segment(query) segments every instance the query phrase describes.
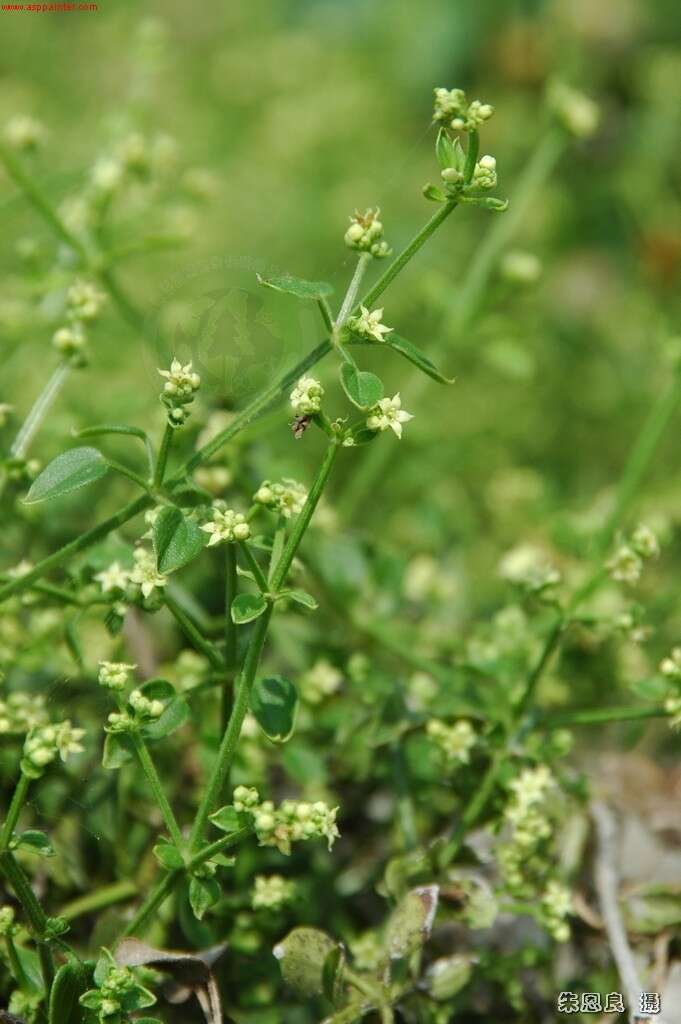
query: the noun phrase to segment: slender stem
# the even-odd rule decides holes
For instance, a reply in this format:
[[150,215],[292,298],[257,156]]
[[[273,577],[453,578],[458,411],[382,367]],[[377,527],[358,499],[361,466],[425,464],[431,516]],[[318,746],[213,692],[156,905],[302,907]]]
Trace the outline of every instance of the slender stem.
[[49,994],[54,976],[54,965],[49,945],[44,938],[47,928],[48,920],[37,899],[23,870],[11,852],[4,850],[0,853],[0,867],[11,885],[17,898],[21,904],[36,942],[40,959],[46,996]]
[[539,715],[537,721],[541,727],[550,729],[570,726],[603,724],[611,722],[633,721],[669,717],[669,712],[658,705],[652,706],[581,709],[552,712],[547,712]]
[[437,856],[439,866],[443,869],[449,865],[457,856],[467,832],[479,819],[493,793],[505,755],[505,750],[500,750],[490,762],[484,775],[472,798],[466,807],[454,831],[450,840]]
[[254,830],[251,825],[247,825],[232,833],[223,836],[213,842],[208,844],[190,858],[188,862],[188,870],[194,870],[219,853],[237,844],[252,834]]
[[16,436],[10,448],[10,456],[14,458],[24,458],[31,444],[47,415],[59,392],[68,378],[72,368],[70,363],[66,361],[59,363],[46,383],[31,409]]
[[333,317],[331,309],[327,300],[324,296],[316,300],[325,326],[330,332],[333,327]]
[[23,991],[27,991],[31,989],[31,984],[18,956],[15,944],[11,933],[9,931],[5,937],[6,948],[11,972],[19,987]]
[[262,593],[266,594],[269,589],[268,581],[253,554],[247,542],[238,542],[239,548],[253,575],[256,583]]
[[273,540],[268,571],[268,590],[274,570],[281,557],[286,537],[286,520],[280,514],[276,527]]
[[538,685],[558,646],[566,627],[566,621],[562,613],[552,626],[539,658],[528,678],[525,686],[516,704],[514,717],[516,721],[520,720],[527,711],[533,700]]
[[155,458],[152,444],[148,435],[143,429],[115,424],[100,424],[84,428],[76,432],[74,436],[78,438],[85,438],[112,434],[117,435],[132,436],[141,440],[144,444],[146,449],[150,475],[153,476]]
[[0,835],[0,852],[7,849],[10,842],[20,814],[27,796],[31,779],[21,771]]
[[195,647],[199,651],[207,658],[212,667],[220,670],[224,669],[224,662],[219,652],[210,641],[205,638],[191,619],[170,594],[164,593],[164,603],[176,620],[182,630]]
[[146,776],[171,837],[176,847],[181,851],[183,844],[183,840],[181,832],[173,811],[167,798],[155,766],[144,741],[138,732],[134,731],[130,733],[134,747],[142,768]]
[[131,480],[139,486],[146,492],[149,493],[149,486],[148,481],[131,469],[120,463],[107,457],[107,462],[110,468]]
[[341,330],[348,318],[356,303],[360,285],[362,281],[364,274],[372,258],[370,253],[364,252],[360,256],[357,262],[353,276],[345,295],[337,318],[334,324],[334,336],[336,341]]
[[339,448],[337,443],[333,442],[329,446],[317,476],[310,490],[304,506],[296,520],[285,544],[280,558],[271,575],[271,587],[275,593],[280,589],[290,568],[299,545],[312,517],[328,479]]
[[203,838],[208,817],[215,807],[228,777],[235,755],[244,719],[250,703],[250,697],[272,612],[272,606],[268,605],[264,613],[256,620],[245,659],[243,668],[238,681],[234,703],[227,728],[224,733],[212,772],[207,784],[192,827],[189,844],[190,851],[196,851]]
[[231,606],[238,592],[238,583],[236,549],[234,544],[226,544],[225,549],[225,603],[224,628],[225,650],[224,654],[225,664],[228,672],[221,689],[221,732],[224,733],[230,716],[233,700],[234,675],[236,668],[238,655],[237,640],[237,627],[231,616]]
[[170,450],[175,430],[168,422],[166,424],[154,472],[153,483],[154,487],[160,487],[163,482]]
[[380,296],[394,279],[456,207],[456,201],[452,201],[442,205],[405,248],[387,268],[385,272],[363,297],[360,304],[370,307]]

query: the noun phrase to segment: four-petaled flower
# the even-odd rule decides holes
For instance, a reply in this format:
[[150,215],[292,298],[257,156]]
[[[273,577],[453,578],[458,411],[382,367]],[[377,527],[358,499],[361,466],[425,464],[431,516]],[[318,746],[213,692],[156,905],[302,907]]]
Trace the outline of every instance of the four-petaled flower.
[[373,431],[384,431],[391,428],[397,437],[401,438],[403,424],[411,420],[413,416],[401,407],[401,398],[399,392],[392,398],[382,398],[371,410],[366,422],[367,428]]
[[384,337],[394,329],[382,324],[383,308],[370,311],[366,306],[360,306],[360,315],[352,318],[348,321],[349,325],[353,331],[362,337],[379,342],[384,341]]
[[140,586],[143,596],[148,599],[155,588],[164,588],[167,584],[167,578],[158,572],[154,555],[150,552],[142,548],[138,548],[134,553],[136,565],[130,574],[130,581]]
[[130,572],[123,568],[117,560],[106,569],[94,575],[94,579],[100,583],[101,588],[104,593],[114,590],[124,590],[130,578]]

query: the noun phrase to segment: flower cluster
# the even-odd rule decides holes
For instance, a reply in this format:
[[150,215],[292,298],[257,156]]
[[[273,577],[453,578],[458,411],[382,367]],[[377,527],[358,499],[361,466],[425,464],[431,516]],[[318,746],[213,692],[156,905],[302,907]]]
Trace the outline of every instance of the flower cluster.
[[117,691],[123,690],[128,683],[130,674],[136,667],[136,665],[118,662],[100,661],[98,678],[99,684],[106,688]]
[[167,584],[167,577],[158,572],[155,555],[145,548],[139,547],[134,552],[135,565],[129,576],[129,580],[139,587],[144,598],[149,598],[155,589],[163,589]]
[[107,950],[103,952],[105,959],[101,960],[95,972],[95,982],[99,987],[86,991],[80,998],[80,1005],[97,1013],[97,1020],[102,1024],[121,1024],[129,1019],[128,1013],[150,1007],[156,1003],[156,997],[139,983],[132,969],[118,966]]
[[254,910],[260,909],[277,910],[294,899],[296,890],[295,883],[277,874],[267,876],[259,875],[255,877],[253,890],[251,898],[251,905]]
[[212,510],[212,521],[206,523],[201,526],[201,530],[209,534],[208,546],[214,546],[222,542],[246,541],[250,536],[251,531],[244,514],[231,509],[215,506]]
[[319,381],[313,377],[301,377],[290,394],[290,402],[295,416],[313,416],[321,411],[321,399],[324,393],[324,389]]
[[0,700],[0,735],[19,735],[24,734],[37,727],[45,725],[49,722],[43,695],[19,692],[10,694],[4,699]]
[[103,593],[108,593],[112,591],[124,591],[130,579],[130,572],[115,561],[106,568],[95,575],[94,578],[100,585]]
[[460,720],[450,726],[438,719],[430,719],[426,726],[427,735],[433,740],[445,760],[447,767],[452,768],[458,765],[469,763],[471,751],[476,742],[476,734],[471,724],[466,720]]
[[188,417],[189,413],[187,406],[193,402],[200,385],[200,375],[193,370],[191,361],[184,365],[175,357],[172,362],[169,370],[158,370],[159,375],[165,379],[161,400],[168,410],[168,422],[171,427],[181,427]]
[[12,935],[15,929],[15,913],[13,908],[8,905],[0,907],[0,939]]
[[40,726],[31,730],[25,740],[21,765],[22,772],[31,778],[39,778],[43,773],[45,768],[59,756],[63,762],[67,761],[69,755],[82,752],[84,749],[80,742],[85,733],[84,729],[74,728],[68,719],[58,724]]
[[483,190],[491,190],[497,186],[496,159],[490,155],[483,155],[475,165],[472,180],[472,185]]
[[155,721],[160,718],[164,711],[166,706],[163,700],[148,697],[139,689],[134,689],[130,694],[127,701],[129,710],[115,712],[111,712],[108,716],[106,731],[112,733],[120,733],[133,731],[139,726]]
[[606,566],[613,580],[630,585],[637,584],[642,574],[644,561],[659,556],[659,543],[653,531],[644,524],[640,524],[633,532],[628,541],[624,540],[620,543]]
[[389,327],[382,323],[383,308],[370,311],[363,304],[360,308],[360,314],[356,316],[349,318],[348,323],[349,328],[355,333],[361,337],[369,341],[383,342],[385,336],[393,331],[393,328]]
[[299,678],[299,690],[301,698],[311,704],[318,704],[327,697],[333,695],[341,686],[343,679],[343,675],[340,670],[325,658],[319,658],[310,669]]
[[87,340],[85,325],[94,322],[99,316],[106,300],[105,294],[91,281],[84,279],[77,279],[69,288],[66,295],[66,316],[68,323],[58,328],[52,338],[53,347],[66,359],[79,366],[84,365]]
[[384,228],[379,218],[380,210],[371,208],[366,210],[364,214],[357,212],[350,218],[351,223],[344,236],[345,244],[350,248],[362,252],[368,252],[375,258],[383,258],[391,255],[391,249],[383,238]]
[[263,481],[253,497],[254,502],[263,505],[288,519],[297,515],[301,512],[307,498],[307,492],[303,485],[290,478],[285,478],[278,482]]
[[382,432],[388,429],[392,430],[398,438],[402,438],[402,425],[414,417],[401,407],[401,398],[399,392],[392,398],[383,398],[371,409],[366,421],[366,425],[369,430]]
[[659,666],[659,671],[671,687],[664,701],[664,709],[670,717],[670,724],[673,729],[681,727],[681,647],[677,646],[672,649],[671,653],[662,660]]
[[233,796],[233,805],[238,812],[251,814],[255,831],[260,845],[276,847],[283,854],[290,855],[292,842],[325,837],[330,850],[339,833],[336,822],[337,808],[331,808],[323,801],[312,803],[284,800],[277,808],[272,801],[260,801],[257,789],[240,786],[235,789]]
[[510,839],[499,849],[499,865],[509,889],[513,892],[522,892],[526,877],[536,865],[532,858],[540,844],[552,835],[552,826],[547,814],[545,804],[547,793],[555,783],[552,773],[544,764],[536,767],[524,769],[519,776],[510,782],[512,796],[504,811],[504,819],[510,830]]
[[476,100],[468,103],[464,90],[454,88],[450,90],[442,87],[434,89],[435,100],[434,105],[433,120],[450,128],[455,131],[466,131],[476,130],[493,116],[494,108],[489,104]]
[[562,883],[556,879],[550,879],[541,897],[541,920],[543,925],[557,942],[566,942],[570,936],[570,930],[566,919],[572,912],[572,902],[570,890]]
[[561,574],[549,561],[541,548],[531,544],[524,544],[516,547],[507,552],[500,561],[498,569],[499,575],[508,582],[520,587],[530,593],[536,594],[541,593],[561,582]]

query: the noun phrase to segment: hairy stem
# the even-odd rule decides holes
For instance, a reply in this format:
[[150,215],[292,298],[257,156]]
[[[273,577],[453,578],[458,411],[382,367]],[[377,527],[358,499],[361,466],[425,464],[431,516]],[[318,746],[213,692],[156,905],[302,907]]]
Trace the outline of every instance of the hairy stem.
[[17,434],[10,448],[10,456],[16,458],[24,458],[31,444],[47,415],[59,392],[67,380],[72,368],[70,363],[66,361],[60,363],[54,370],[34,404]]
[[268,592],[269,588],[268,581],[249,546],[246,542],[238,542],[239,548],[251,572],[260,591],[264,594]]
[[237,638],[237,627],[231,616],[231,606],[238,592],[237,560],[235,544],[226,544],[225,549],[225,601],[224,632],[225,646],[224,657],[227,674],[221,688],[221,733],[225,731],[232,710],[234,681],[238,657]]
[[166,424],[154,471],[153,484],[156,488],[162,485],[164,478],[171,446],[175,430],[168,422]]
[[361,254],[357,262],[354,273],[343,300],[342,304],[334,325],[334,337],[336,341],[340,332],[352,311],[356,303],[360,286],[366,270],[372,258],[370,254],[365,252]]
[[20,814],[26,799],[31,781],[27,775],[21,772],[0,834],[0,853],[8,848],[10,842]]
[[224,669],[224,662],[219,652],[210,641],[205,638],[189,616],[170,594],[164,593],[164,603],[173,616],[184,633],[198,651],[205,656],[213,668],[220,670]]
[[170,835],[176,847],[181,851],[183,844],[182,835],[173,811],[166,796],[160,779],[145,742],[138,732],[134,731],[130,734],[136,754],[154,795],[156,801]]

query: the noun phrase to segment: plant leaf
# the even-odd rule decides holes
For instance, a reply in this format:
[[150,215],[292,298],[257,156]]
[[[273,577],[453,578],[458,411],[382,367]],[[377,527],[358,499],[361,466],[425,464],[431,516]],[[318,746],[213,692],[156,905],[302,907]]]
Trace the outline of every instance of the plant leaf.
[[24,500],[24,504],[33,504],[59,497],[101,479],[108,471],[109,465],[100,451],[91,447],[78,447],[63,453],[51,461],[35,479]]
[[27,830],[18,834],[14,834],[10,843],[10,849],[27,849],[41,856],[47,857],[51,857],[55,855],[55,851],[47,835],[41,831],[35,830]]
[[82,1017],[79,1007],[79,998],[89,988],[91,972],[84,963],[73,960],[62,965],[57,972],[51,987],[48,1016],[48,1024],[80,1024]]
[[252,690],[250,703],[252,712],[261,728],[270,740],[279,743],[286,742],[293,733],[298,703],[297,690],[291,682],[282,676],[271,676],[257,681]]
[[373,373],[358,370],[355,366],[349,363],[343,363],[341,367],[340,376],[342,386],[349,400],[360,409],[366,409],[375,405],[384,396],[384,387],[382,381]]
[[168,574],[186,565],[199,555],[205,546],[205,533],[191,520],[184,516],[180,509],[174,506],[165,506],[160,511],[154,524],[153,533],[153,542],[159,573]]
[[329,283],[321,281],[309,281],[289,275],[264,277],[258,274],[257,279],[262,286],[281,292],[293,295],[298,298],[305,300],[318,300],[330,296],[334,289]]
[[443,190],[440,189],[430,183],[423,186],[422,192],[425,198],[431,202],[444,203],[448,201],[448,197]]
[[319,607],[317,600],[307,592],[300,589],[292,589],[290,590],[280,591],[277,597],[278,600],[284,598],[288,599],[309,609],[314,610]]
[[284,981],[300,995],[308,997],[320,994],[323,989],[323,971],[326,958],[337,946],[333,939],[323,931],[304,926],[293,929],[273,950],[273,954],[279,961],[281,971]]
[[122,733],[108,733],[105,738],[102,761],[102,765],[105,769],[112,770],[118,769],[132,760],[133,756],[133,748],[129,737]]
[[439,130],[436,142],[436,156],[441,169],[452,168],[462,169],[459,166],[459,156],[457,152],[455,144],[448,135],[445,129],[441,127]]
[[232,603],[230,611],[232,621],[236,624],[243,624],[254,620],[264,613],[267,607],[267,601],[262,594],[248,594],[244,593],[236,596]]
[[440,372],[433,362],[418,348],[406,339],[398,335],[392,333],[384,338],[384,343],[405,358],[424,373],[439,383],[452,384],[455,378],[449,378]]
[[209,816],[209,820],[219,829],[227,833],[231,833],[237,831],[248,823],[250,819],[247,815],[239,813],[232,805],[226,805]]
[[426,971],[424,982],[424,986],[431,998],[437,1001],[447,1001],[455,996],[467,983],[471,977],[473,959],[470,955],[461,953],[435,960]]
[[168,870],[172,870],[182,868],[184,863],[180,852],[174,844],[162,838],[154,847],[152,852],[161,865]]
[[147,739],[158,740],[168,736],[184,725],[190,716],[189,707],[184,698],[175,696],[167,705],[159,718],[144,725],[141,730],[142,736]]
[[439,888],[436,884],[413,889],[400,901],[388,920],[385,936],[386,949],[391,959],[397,959],[407,957],[421,946],[430,935],[439,897]]
[[207,911],[219,899],[221,891],[220,886],[216,879],[212,878],[198,878],[194,876],[191,879],[189,886],[189,899],[193,911],[198,920],[201,920]]

